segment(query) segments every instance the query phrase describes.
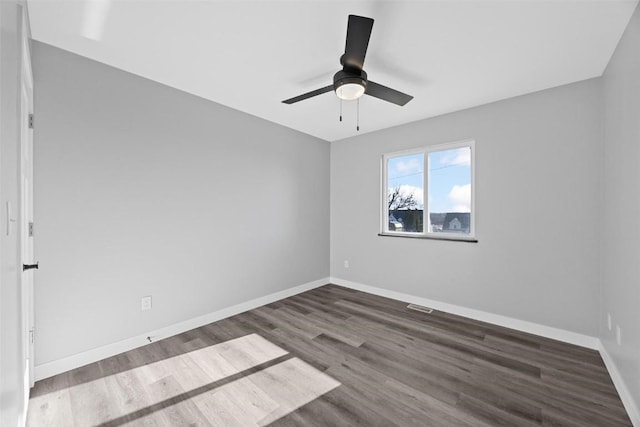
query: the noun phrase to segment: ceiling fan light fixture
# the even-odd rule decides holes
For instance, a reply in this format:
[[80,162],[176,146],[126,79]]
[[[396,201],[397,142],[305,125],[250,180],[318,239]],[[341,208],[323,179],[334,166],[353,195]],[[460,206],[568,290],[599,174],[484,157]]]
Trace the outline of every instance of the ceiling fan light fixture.
[[355,100],[362,96],[365,92],[365,86],[359,83],[346,83],[339,86],[336,90],[336,94],[340,99],[347,100]]
[[333,87],[336,94],[341,100],[356,100],[365,94],[367,85],[367,74],[362,70],[348,70],[350,71],[340,70],[334,76],[334,83]]

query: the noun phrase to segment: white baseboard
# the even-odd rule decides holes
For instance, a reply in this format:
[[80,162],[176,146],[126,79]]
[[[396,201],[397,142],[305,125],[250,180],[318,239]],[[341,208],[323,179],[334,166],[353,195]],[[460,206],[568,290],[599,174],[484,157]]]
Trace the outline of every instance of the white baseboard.
[[602,358],[614,384],[618,393],[634,427],[640,427],[640,411],[630,392],[626,385],[622,376],[616,366],[613,359],[607,351],[603,343],[601,341],[599,350]]
[[323,278],[248,301],[194,318],[123,340],[60,359],[35,366],[35,381],[41,380],[121,353],[143,346],[148,343],[147,337],[152,337],[154,341],[166,338],[255,308],[325,285],[329,283],[329,278]]
[[600,346],[598,338],[548,326],[469,308],[416,296],[371,286],[334,277],[330,277],[331,283],[345,287],[405,302],[426,306],[442,311],[485,322],[549,338],[592,349],[598,350]]

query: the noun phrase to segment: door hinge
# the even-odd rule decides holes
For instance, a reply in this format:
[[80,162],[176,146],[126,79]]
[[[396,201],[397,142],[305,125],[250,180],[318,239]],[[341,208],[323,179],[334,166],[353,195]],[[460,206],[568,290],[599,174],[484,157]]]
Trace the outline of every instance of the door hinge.
[[35,343],[34,342],[35,336],[35,332],[34,328],[31,328],[29,331],[29,339],[31,344]]
[[33,237],[34,231],[34,224],[33,222],[29,222],[28,227],[28,233],[29,237]]
[[35,128],[34,127],[34,114],[32,113],[30,113],[28,117],[28,127],[31,129]]

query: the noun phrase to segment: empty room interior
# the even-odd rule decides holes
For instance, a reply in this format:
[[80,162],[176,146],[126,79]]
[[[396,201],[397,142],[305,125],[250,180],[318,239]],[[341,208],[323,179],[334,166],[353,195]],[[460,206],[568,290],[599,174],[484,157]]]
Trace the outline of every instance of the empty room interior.
[[0,426],[569,426],[640,426],[640,8],[637,0],[303,1],[0,0]]

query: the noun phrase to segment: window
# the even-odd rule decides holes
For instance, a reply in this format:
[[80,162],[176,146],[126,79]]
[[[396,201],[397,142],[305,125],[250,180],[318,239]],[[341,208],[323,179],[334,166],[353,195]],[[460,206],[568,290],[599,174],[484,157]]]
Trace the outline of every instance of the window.
[[475,231],[474,218],[474,140],[430,146],[414,150],[383,155],[383,185],[382,234],[412,237],[422,237],[461,240],[474,240]]

